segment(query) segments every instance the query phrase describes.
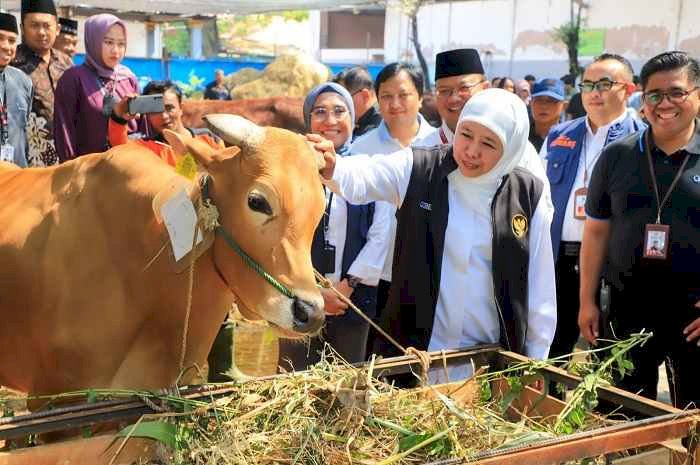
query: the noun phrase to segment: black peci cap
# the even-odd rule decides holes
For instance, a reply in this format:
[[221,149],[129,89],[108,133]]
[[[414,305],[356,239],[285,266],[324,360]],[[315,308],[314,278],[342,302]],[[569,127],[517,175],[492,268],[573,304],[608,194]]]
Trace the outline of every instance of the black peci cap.
[[60,33],[69,35],[73,35],[78,36],[78,21],[70,18],[59,17]]
[[21,13],[22,19],[26,14],[35,13],[46,13],[57,17],[57,11],[53,0],[22,0],[21,9]]
[[19,34],[16,18],[12,14],[0,12],[0,30],[12,32],[16,34]]
[[484,69],[477,49],[457,49],[438,53],[436,57],[435,80],[442,78],[461,75],[472,74],[484,74]]

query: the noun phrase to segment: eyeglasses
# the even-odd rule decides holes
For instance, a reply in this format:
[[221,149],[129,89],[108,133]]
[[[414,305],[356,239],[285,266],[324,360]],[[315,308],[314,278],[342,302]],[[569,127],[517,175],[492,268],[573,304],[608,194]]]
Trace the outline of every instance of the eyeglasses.
[[311,114],[311,118],[318,121],[326,121],[332,113],[336,120],[340,120],[345,118],[348,113],[348,109],[342,106],[335,106],[332,110],[324,107],[317,107],[312,109]]
[[448,98],[455,94],[460,97],[465,97],[471,94],[474,88],[486,81],[482,80],[472,84],[462,84],[459,86],[454,88],[450,88],[444,87],[438,88],[436,93],[438,98]]
[[603,79],[598,81],[585,81],[577,85],[582,93],[589,93],[595,90],[599,92],[606,92],[611,90],[614,85],[623,84],[623,82],[613,81],[607,79]]
[[650,105],[655,106],[659,105],[663,101],[664,97],[668,99],[671,104],[681,104],[686,101],[690,94],[698,89],[698,87],[694,87],[688,91],[676,88],[665,92],[663,91],[651,91],[643,94],[643,98],[644,102]]

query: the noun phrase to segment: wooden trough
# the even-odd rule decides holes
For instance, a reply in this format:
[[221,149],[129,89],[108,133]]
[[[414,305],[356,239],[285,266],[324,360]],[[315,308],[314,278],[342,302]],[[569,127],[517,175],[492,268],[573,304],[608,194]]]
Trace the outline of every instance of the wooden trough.
[[[606,463],[621,465],[700,465],[697,443],[700,421],[700,410],[682,410],[611,387],[598,388],[599,398],[624,407],[637,415],[640,419],[520,446],[483,452],[467,460],[458,459],[444,460],[425,465],[535,465],[560,464],[590,458],[606,456]],[[25,437],[30,434],[39,434],[93,426],[111,422],[134,422],[142,415],[154,412],[141,401],[136,399],[131,401],[106,401],[72,406],[47,412],[0,419],[0,441]],[[0,452],[0,465],[107,465],[114,459],[117,447],[123,440],[111,434],[87,439],[75,439],[65,442],[4,452]],[[465,350],[431,353],[431,359],[441,365],[470,362],[476,367],[488,366],[491,370],[499,370],[510,364],[527,361],[525,357],[489,345]],[[562,410],[563,403],[551,397],[541,400],[541,393],[527,387],[521,396],[511,406],[516,411],[528,411],[528,415],[551,416]],[[163,449],[153,441],[131,439],[112,463],[122,465],[145,463],[156,458]],[[397,357],[375,362],[374,373],[388,375],[420,371],[420,365],[413,357]],[[203,401],[224,396],[235,390],[236,386],[220,385],[183,388],[180,393],[184,397]],[[544,370],[550,379],[572,388],[579,383],[580,379],[552,366]],[[493,393],[503,392],[503,383],[493,382]],[[621,458],[617,453],[631,450],[633,455]]]

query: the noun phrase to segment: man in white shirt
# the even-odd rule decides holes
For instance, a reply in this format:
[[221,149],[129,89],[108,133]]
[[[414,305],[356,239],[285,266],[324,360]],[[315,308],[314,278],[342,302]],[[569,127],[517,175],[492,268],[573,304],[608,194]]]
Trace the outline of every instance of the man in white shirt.
[[436,104],[437,110],[442,120],[439,130],[420,141],[418,145],[429,147],[442,144],[451,144],[454,138],[454,131],[462,109],[471,96],[491,86],[485,75],[478,51],[474,49],[457,49],[438,53],[436,57],[435,79],[436,89]]
[[550,183],[555,211],[552,227],[552,243],[556,265],[558,317],[557,328],[550,355],[555,357],[571,353],[579,337],[577,320],[579,304],[579,253],[585,219],[585,199],[593,170],[603,148],[612,142],[637,131],[643,124],[626,111],[627,99],[634,89],[632,68],[628,60],[619,55],[605,54],[597,58],[586,69],[580,84],[583,105],[588,115],[554,126],[550,131],[539,154],[546,159],[546,171]]

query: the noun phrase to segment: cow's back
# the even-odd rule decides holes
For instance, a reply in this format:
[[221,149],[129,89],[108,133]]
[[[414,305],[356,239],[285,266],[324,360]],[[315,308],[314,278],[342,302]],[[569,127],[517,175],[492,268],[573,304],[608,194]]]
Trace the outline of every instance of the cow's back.
[[302,109],[303,103],[302,98],[288,97],[270,97],[268,98],[237,100],[184,100],[183,105],[183,124],[187,127],[204,127],[203,115],[220,113],[239,115],[261,126],[271,126],[290,130],[301,134],[305,128]]

